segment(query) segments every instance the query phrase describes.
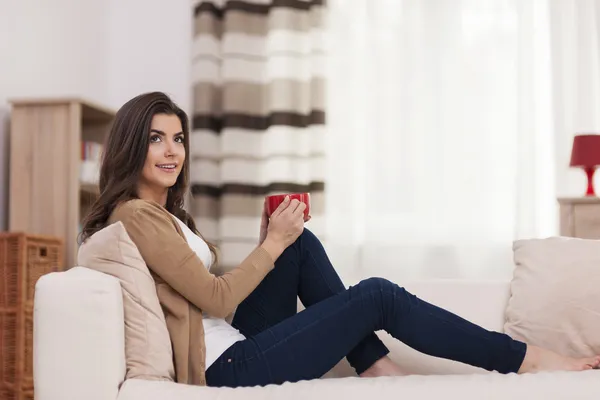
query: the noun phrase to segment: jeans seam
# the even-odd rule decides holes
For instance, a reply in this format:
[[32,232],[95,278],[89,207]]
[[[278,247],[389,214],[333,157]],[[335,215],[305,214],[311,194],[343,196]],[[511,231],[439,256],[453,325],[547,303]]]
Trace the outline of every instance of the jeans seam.
[[[459,324],[453,323],[455,322],[450,319],[444,318],[444,317],[431,312],[432,311],[428,310],[426,311],[429,316],[449,324],[459,329],[463,332],[468,334],[473,337],[472,331],[471,333],[470,330],[465,329]],[[390,295],[394,298],[394,301],[396,301],[396,293],[393,291],[389,291],[384,288],[381,288],[380,291],[385,294]],[[488,343],[491,339],[485,338],[484,338]],[[410,302],[410,299],[407,300]],[[484,329],[486,328],[481,328]]]
[[[438,313],[433,313],[429,310],[426,310],[426,313],[431,317],[449,324],[459,329],[463,332],[469,334],[470,336],[474,336],[473,335],[470,331],[470,330],[465,329],[461,326],[450,319],[448,319],[443,316],[436,314]],[[382,288],[382,292],[386,292],[387,294],[391,294],[394,298],[395,300],[396,296],[396,293],[392,292],[391,293],[387,292],[383,289]],[[438,307],[433,304],[427,302],[423,300],[419,299],[420,301],[428,304],[432,306],[436,307]],[[490,340],[491,339],[485,338],[484,339],[489,342]],[[410,303],[410,299],[408,299],[409,304]],[[484,329],[486,328],[481,328]]]
[[[466,333],[470,336],[473,336],[473,333],[466,329],[462,329],[464,328],[458,324],[455,323],[449,319],[445,318],[444,317],[431,312],[428,309],[427,314],[431,317],[433,317],[439,320],[449,324],[456,328],[460,329],[462,332]],[[489,338],[483,337],[488,343],[490,340]],[[474,335],[478,337],[480,336],[478,335]],[[481,328],[484,329],[486,328]]]
[[331,286],[329,281],[322,271],[317,265],[318,265],[314,257],[311,252],[308,252],[309,255],[314,265],[317,266],[316,269],[323,280],[326,283],[327,287],[333,296],[334,295],[339,293],[341,292],[336,292]]

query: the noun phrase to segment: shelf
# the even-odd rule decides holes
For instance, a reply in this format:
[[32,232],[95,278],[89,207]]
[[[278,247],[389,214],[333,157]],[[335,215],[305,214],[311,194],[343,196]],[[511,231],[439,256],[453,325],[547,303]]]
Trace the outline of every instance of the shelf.
[[87,101],[81,101],[82,109],[82,119],[84,124],[102,124],[109,123],[113,120],[115,113],[111,110],[107,108],[91,102]]
[[[54,98],[12,99],[10,124],[9,207],[9,230],[48,235],[63,238],[65,245],[65,267],[70,268],[77,264],[77,237],[82,221],[99,197],[99,187],[93,178],[98,176],[98,167],[81,160],[82,142],[91,141],[102,144],[114,118],[114,112],[108,108],[83,99],[72,97]],[[28,162],[33,156],[39,161],[35,163]],[[56,143],[68,143],[57,147]]]
[[96,196],[99,194],[99,188],[97,184],[87,183],[80,183],[80,192],[83,194],[88,194]]
[[81,117],[83,123],[98,123],[100,124],[110,122],[114,118],[115,112],[109,108],[95,103],[86,99],[72,97],[58,98],[41,98],[22,98],[9,99],[9,102],[14,106],[25,106],[48,105],[73,104],[79,104],[81,107]]
[[600,197],[596,196],[583,196],[581,197],[564,197],[558,198],[558,202],[561,204],[593,204],[600,203]]

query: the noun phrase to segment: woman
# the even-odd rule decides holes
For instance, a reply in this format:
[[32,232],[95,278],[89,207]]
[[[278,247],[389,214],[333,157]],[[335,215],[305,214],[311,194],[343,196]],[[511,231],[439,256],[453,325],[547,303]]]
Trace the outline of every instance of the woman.
[[[488,331],[444,310],[419,299],[394,283],[380,278],[370,278],[346,289],[331,264],[319,240],[303,226],[305,205],[289,198],[268,219],[263,211],[259,245],[236,269],[220,277],[213,276],[208,270],[216,259],[215,248],[201,238],[191,217],[183,208],[189,173],[189,132],[187,115],[163,93],[147,93],[130,100],[119,110],[107,139],[100,175],[100,195],[86,219],[82,235],[83,241],[108,224],[121,221],[153,274],[173,345],[177,382],[193,384],[231,387],[261,385],[319,378],[345,357],[361,377],[403,374],[387,355],[389,351],[373,332],[383,329],[412,348],[431,355],[455,360],[502,373],[550,370],[581,370],[597,368],[600,358],[573,359],[514,340],[504,334]],[[297,314],[297,295],[307,308]],[[235,310],[232,326],[223,319]]]

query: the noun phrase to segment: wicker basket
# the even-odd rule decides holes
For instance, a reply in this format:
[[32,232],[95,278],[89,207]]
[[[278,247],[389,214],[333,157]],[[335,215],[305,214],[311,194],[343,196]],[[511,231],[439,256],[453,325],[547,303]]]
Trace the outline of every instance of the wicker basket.
[[53,237],[20,233],[0,233],[0,400],[33,400],[33,301],[36,282],[43,274],[64,270],[64,245],[61,239]]

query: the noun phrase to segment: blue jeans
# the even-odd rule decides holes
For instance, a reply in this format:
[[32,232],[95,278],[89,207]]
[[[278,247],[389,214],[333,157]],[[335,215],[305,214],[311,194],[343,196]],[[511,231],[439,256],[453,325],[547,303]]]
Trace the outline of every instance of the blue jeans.
[[[396,284],[381,278],[370,278],[346,289],[330,262],[320,241],[307,228],[294,244],[287,248],[276,262],[275,267],[249,296],[238,306],[232,325],[248,338],[234,344],[206,371],[207,385],[212,386],[235,387],[274,384],[319,378],[345,357],[359,375],[389,352],[374,332],[382,329],[412,348],[430,355],[454,360],[500,373],[517,372],[525,356],[526,345],[503,334],[486,330],[447,311],[421,300]],[[297,314],[297,296],[307,308]]]

